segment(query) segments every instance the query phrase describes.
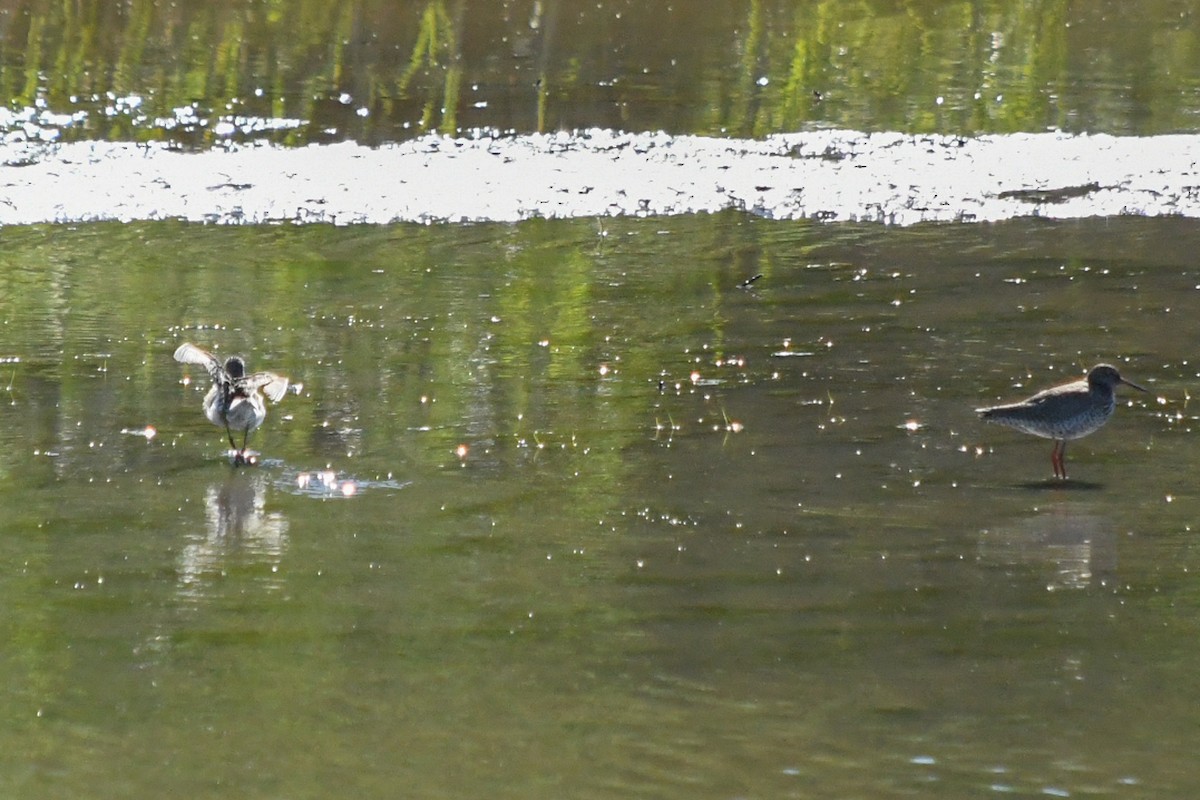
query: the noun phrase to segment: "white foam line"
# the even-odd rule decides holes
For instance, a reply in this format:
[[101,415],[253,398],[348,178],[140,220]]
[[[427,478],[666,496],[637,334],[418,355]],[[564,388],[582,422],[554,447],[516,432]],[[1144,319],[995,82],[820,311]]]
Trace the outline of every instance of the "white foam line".
[[0,144],[0,224],[172,218],[216,223],[321,222],[338,223],[513,221],[534,217],[561,218],[619,215],[666,215],[742,208],[768,217],[875,221],[904,225],[933,220],[993,221],[1032,215],[1054,218],[1129,215],[1200,216],[1200,136],[1117,137],[1105,135],[1025,134],[973,138],[831,131],[773,136],[761,141],[588,130],[579,133],[455,139],[432,136],[374,149],[350,143],[289,148],[260,143],[196,153],[179,152],[162,145],[94,142]]

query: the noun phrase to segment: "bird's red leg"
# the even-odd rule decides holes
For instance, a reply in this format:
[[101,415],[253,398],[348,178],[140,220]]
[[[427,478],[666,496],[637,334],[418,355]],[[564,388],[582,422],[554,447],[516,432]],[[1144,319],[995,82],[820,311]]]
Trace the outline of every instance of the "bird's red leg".
[[1055,477],[1065,480],[1067,476],[1065,465],[1065,441],[1056,439],[1052,453],[1052,464],[1054,469]]

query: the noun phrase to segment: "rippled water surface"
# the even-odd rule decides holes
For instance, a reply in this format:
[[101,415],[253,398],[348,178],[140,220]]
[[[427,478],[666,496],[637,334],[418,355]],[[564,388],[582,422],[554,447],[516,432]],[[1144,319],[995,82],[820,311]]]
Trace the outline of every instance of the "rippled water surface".
[[388,143],[432,132],[454,134],[479,128],[519,133],[593,128],[744,137],[826,128],[971,135],[1051,130],[1145,135],[1193,131],[1200,113],[1196,0],[1061,0],[834,3],[817,0],[689,0],[299,0],[266,4],[252,0],[29,1],[0,7],[0,135],[41,140],[169,141],[188,149],[232,141]]
[[[1180,219],[895,228],[771,221],[730,213],[682,218],[420,227],[209,228],[171,223],[6,229],[0,291],[0,531],[4,639],[0,783],[12,795],[317,797],[406,793],[427,797],[1186,796],[1200,785],[1188,755],[1195,752],[1197,509],[1192,448],[1197,227]],[[970,409],[1072,377],[1103,358],[1152,391],[1125,397],[1106,429],[1069,447],[1070,482],[1052,480],[1049,443],[978,423]],[[205,378],[170,357],[186,339],[299,381],[252,440],[260,466],[231,468],[222,434],[199,413]]]
[[[1199,792],[1196,493],[1197,180],[1196,1],[903,2],[555,0],[33,1],[0,6],[0,639],[0,797],[360,798],[1191,797]],[[1151,391],[1121,392],[1114,420],[1068,449],[1069,482],[1052,478],[1049,442],[978,422],[973,410],[1079,376],[1102,360]],[[251,441],[257,465],[233,468],[224,433],[201,415],[206,376],[171,359],[184,340],[289,377],[293,386]]]

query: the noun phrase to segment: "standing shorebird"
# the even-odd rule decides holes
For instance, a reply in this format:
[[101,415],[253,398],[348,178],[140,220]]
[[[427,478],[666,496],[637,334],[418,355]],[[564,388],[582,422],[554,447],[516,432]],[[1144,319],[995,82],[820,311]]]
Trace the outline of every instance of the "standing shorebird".
[[1100,364],[1090,369],[1086,378],[1050,388],[1017,403],[986,408],[975,409],[982,419],[1004,425],[1026,433],[1055,440],[1052,461],[1055,477],[1066,480],[1065,455],[1066,441],[1086,436],[1103,426],[1115,409],[1115,388],[1122,383],[1144,393],[1148,390],[1122,378],[1115,366]]
[[[203,401],[203,408],[206,418],[216,425],[224,427],[234,454],[234,465],[250,463],[246,455],[246,447],[250,433],[262,424],[266,416],[266,409],[260,389],[274,402],[279,402],[286,392],[289,379],[267,372],[246,375],[244,359],[237,356],[230,357],[223,364],[212,354],[189,343],[184,343],[174,352],[174,359],[179,362],[204,366],[214,382]],[[242,432],[242,445],[239,450],[234,440],[233,431]]]

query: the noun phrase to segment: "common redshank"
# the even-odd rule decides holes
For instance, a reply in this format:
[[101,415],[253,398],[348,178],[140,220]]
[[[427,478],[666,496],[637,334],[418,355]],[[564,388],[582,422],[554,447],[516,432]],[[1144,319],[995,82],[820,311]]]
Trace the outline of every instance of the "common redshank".
[[[246,447],[250,433],[262,424],[266,416],[266,409],[260,389],[274,402],[279,402],[287,391],[288,379],[268,372],[246,374],[244,360],[238,356],[229,357],[224,363],[210,353],[189,343],[184,343],[174,352],[174,359],[182,363],[203,366],[211,376],[213,384],[204,398],[203,407],[206,418],[216,425],[224,427],[234,454],[234,465],[250,463],[246,455]],[[234,430],[242,432],[242,445],[239,450],[232,435]]]
[[1115,367],[1104,363],[1092,368],[1085,378],[1050,388],[1017,403],[977,409],[982,419],[1004,425],[1026,433],[1055,440],[1052,461],[1055,477],[1066,480],[1065,453],[1066,442],[1092,433],[1104,425],[1115,409],[1115,388],[1122,383],[1144,393],[1148,390],[1123,378]]

